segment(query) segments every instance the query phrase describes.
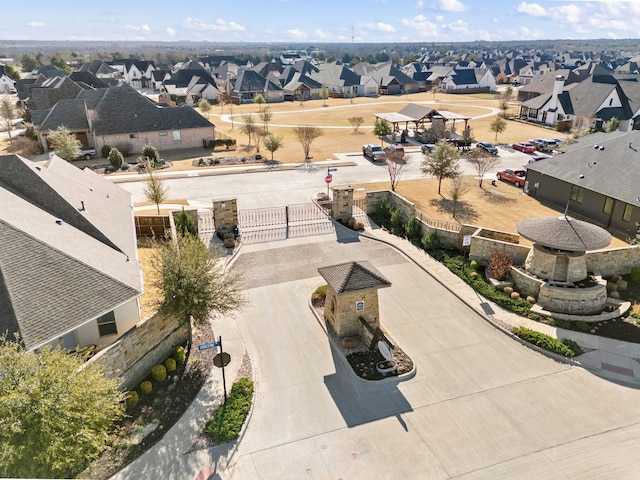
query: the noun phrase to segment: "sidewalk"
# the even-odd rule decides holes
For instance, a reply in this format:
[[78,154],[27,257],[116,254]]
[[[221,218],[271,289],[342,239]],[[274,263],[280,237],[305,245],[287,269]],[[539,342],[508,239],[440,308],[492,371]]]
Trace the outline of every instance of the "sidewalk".
[[461,279],[450,271],[447,267],[437,261],[405,239],[392,235],[381,229],[368,229],[365,235],[388,244],[399,250],[426,272],[436,279],[483,318],[492,323],[506,332],[506,327],[515,327],[522,326],[554,337],[572,340],[578,343],[585,351],[579,358],[569,359],[541,350],[541,352],[558,360],[582,367],[603,378],[640,388],[640,344],[626,342],[555,327],[526,318],[505,310],[481,297]]
[[[187,453],[198,438],[206,422],[223,400],[222,377],[221,369],[212,366],[212,370],[202,389],[184,414],[172,428],[165,434],[163,438],[146,452],[110,479],[119,480],[160,478],[170,480],[191,480],[202,470],[210,469],[216,472],[224,471],[235,453],[235,444],[228,444],[208,449],[195,451]],[[228,318],[211,320],[212,328],[216,336],[222,337],[224,351],[230,354],[231,362],[225,369],[227,393],[229,392],[241,364],[245,349],[236,320]],[[220,478],[217,474],[214,478]]]

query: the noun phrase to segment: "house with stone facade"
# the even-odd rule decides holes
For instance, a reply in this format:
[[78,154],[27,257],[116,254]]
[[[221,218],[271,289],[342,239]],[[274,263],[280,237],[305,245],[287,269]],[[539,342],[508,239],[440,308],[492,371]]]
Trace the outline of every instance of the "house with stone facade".
[[16,155],[0,156],[0,204],[11,208],[0,208],[0,332],[20,341],[29,352],[47,345],[60,345],[69,350],[90,346],[105,346],[112,343],[134,327],[140,320],[139,298],[143,290],[140,264],[138,260],[131,194],[88,169],[80,170],[56,156],[41,165]]

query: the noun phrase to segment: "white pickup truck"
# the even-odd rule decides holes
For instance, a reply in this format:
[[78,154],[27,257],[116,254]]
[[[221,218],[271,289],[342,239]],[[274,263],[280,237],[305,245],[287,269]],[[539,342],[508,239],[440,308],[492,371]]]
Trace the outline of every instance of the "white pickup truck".
[[370,158],[374,161],[385,161],[386,157],[386,153],[380,145],[374,144],[366,144],[362,146],[363,155]]
[[78,159],[82,159],[89,160],[94,157],[95,157],[96,153],[96,152],[95,148],[91,147],[81,147],[79,155],[75,158]]

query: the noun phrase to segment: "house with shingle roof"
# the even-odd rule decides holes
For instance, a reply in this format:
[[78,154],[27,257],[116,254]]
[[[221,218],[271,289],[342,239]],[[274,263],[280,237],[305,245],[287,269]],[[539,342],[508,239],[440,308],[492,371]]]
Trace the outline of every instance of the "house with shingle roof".
[[258,94],[262,95],[267,103],[278,103],[284,101],[284,92],[280,86],[264,77],[254,70],[240,69],[236,77],[230,80],[226,93],[227,101],[233,102],[234,104],[253,103]]
[[133,87],[136,88],[145,88],[149,87],[151,83],[152,73],[156,68],[154,62],[150,61],[134,59],[117,59],[107,63],[122,75],[122,79]]
[[459,69],[455,68],[443,78],[439,86],[440,90],[446,93],[493,92],[496,88],[496,82],[491,70],[484,68],[469,68]]
[[216,82],[204,68],[196,68],[200,65],[196,62],[191,62],[182,69],[177,70],[167,79],[163,81],[160,89],[162,98],[166,98],[178,104],[196,105],[201,99],[205,99],[218,103],[220,95]]
[[190,106],[169,107],[161,105],[140,94],[128,84],[123,83],[106,89],[82,90],[77,97],[58,101],[51,109],[32,112],[32,121],[36,126],[41,145],[48,151],[47,135],[62,125],[70,129],[84,146],[92,146],[98,150],[104,145],[112,146],[129,145],[132,152],[141,152],[145,145],[150,144],[156,147],[159,151],[176,149],[200,147],[204,141],[214,140],[214,125]]
[[61,345],[68,349],[93,345],[108,345],[134,327],[140,320],[139,298],[143,291],[140,262],[138,258],[131,197],[130,193],[87,169],[80,170],[54,155],[46,164],[40,165],[15,155],[0,156],[0,203],[11,208],[0,208],[0,332],[20,341],[29,352],[45,345]]
[[552,204],[562,210],[567,209],[568,214],[611,230],[629,238],[635,238],[637,224],[640,220],[640,200],[636,173],[640,164],[640,131],[623,132],[618,131],[609,133],[597,133],[579,138],[575,144],[565,145],[561,148],[562,153],[528,165],[524,192],[540,201]]
[[368,344],[372,337],[371,332],[380,327],[380,321],[377,289],[390,287],[391,283],[368,261],[352,261],[346,263],[321,268],[317,270],[328,284],[325,302],[324,315],[326,320],[333,328],[336,334],[340,338],[355,336],[362,338]]

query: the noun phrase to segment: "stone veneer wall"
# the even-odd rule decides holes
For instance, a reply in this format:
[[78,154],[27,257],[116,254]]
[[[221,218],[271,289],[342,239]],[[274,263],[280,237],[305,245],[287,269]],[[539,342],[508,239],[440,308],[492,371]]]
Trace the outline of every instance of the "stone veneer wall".
[[589,315],[601,312],[605,306],[607,297],[606,286],[606,281],[601,280],[594,287],[586,288],[564,288],[544,283],[541,287],[537,302],[543,309],[554,312],[582,315]]
[[222,200],[213,200],[213,214],[214,224],[216,228],[222,227],[230,230],[233,226],[238,224],[238,216],[237,199],[224,199]]
[[587,269],[584,252],[568,252],[558,253],[536,243],[527,258],[525,265],[528,271],[541,278],[553,281],[561,281],[574,282],[584,280],[587,276]]
[[[378,293],[376,289],[365,290],[356,292],[350,292],[337,295],[335,291],[329,286],[327,293],[325,309],[325,317],[333,327],[338,337],[355,336],[360,337],[367,346],[371,342],[372,338],[368,331],[363,326],[358,317],[363,317],[373,329],[380,327],[379,314]],[[364,311],[356,312],[356,302],[364,301]]]
[[541,285],[543,284],[543,280],[540,279],[527,273],[524,269],[512,266],[510,270],[510,277],[514,286],[514,290],[520,293],[521,297],[531,296],[537,299],[539,294]]
[[175,129],[166,131],[142,132],[137,133],[137,138],[130,138],[129,134],[114,135],[106,136],[96,136],[95,141],[95,147],[98,153],[105,144],[115,148],[120,144],[130,144],[132,147],[132,155],[136,158],[142,151],[146,144],[151,144],[159,150],[161,158],[163,151],[168,150],[203,147],[203,138],[207,141],[215,139],[215,127],[206,127],[180,130],[181,138],[180,140],[173,140],[173,130],[179,130]]
[[[485,236],[481,236],[476,233],[472,237],[469,255],[470,260],[475,260],[481,264],[486,265],[493,251],[496,250],[502,251],[511,256],[514,265],[524,265],[526,259],[531,249],[531,247],[492,238]],[[498,238],[507,238],[499,236]],[[483,230],[485,234],[488,232]]]
[[640,245],[603,250],[590,251],[586,253],[587,270],[593,272],[597,275],[607,276],[615,274],[623,275],[630,273],[632,268],[640,268]]
[[155,314],[138,323],[136,326],[107,348],[97,353],[89,362],[94,363],[102,367],[108,377],[122,379],[121,389],[126,390],[134,388],[150,371],[153,366],[164,361],[172,352],[175,347],[185,342],[189,335],[188,327],[184,325],[178,326],[176,320],[159,314]]
[[353,208],[353,188],[350,186],[337,186],[332,189],[333,193],[332,208],[332,217],[334,220],[341,221],[344,217],[349,218],[352,216]]

